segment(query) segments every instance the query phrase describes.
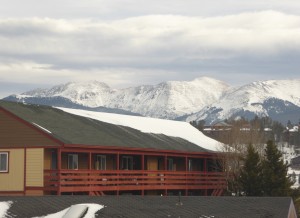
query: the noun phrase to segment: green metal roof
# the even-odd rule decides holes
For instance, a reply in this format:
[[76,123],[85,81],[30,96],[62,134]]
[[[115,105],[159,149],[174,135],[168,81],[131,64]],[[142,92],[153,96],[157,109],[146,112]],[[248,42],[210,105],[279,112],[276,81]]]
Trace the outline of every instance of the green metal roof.
[[31,105],[19,103],[3,101],[0,101],[0,107],[4,108],[22,119],[30,123],[35,124],[51,132],[49,134],[66,144],[74,144],[98,146],[114,146],[136,148],[141,148],[184,151],[191,152],[206,152],[209,151],[181,138],[168,136],[161,134],[144,133],[138,130],[128,127],[117,125],[107,123],[67,113],[61,110],[47,106],[37,105]]

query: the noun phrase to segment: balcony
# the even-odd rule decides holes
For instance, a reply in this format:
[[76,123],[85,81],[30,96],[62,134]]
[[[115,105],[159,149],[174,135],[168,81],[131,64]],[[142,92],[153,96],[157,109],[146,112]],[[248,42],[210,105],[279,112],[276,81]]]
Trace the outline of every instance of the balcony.
[[146,170],[44,170],[44,191],[55,192],[58,194],[77,193],[87,193],[91,194],[96,193],[102,193],[108,191],[116,191],[117,193],[120,191],[141,191],[142,194],[147,190],[185,190],[186,195],[190,190],[211,190],[210,195],[221,195],[223,190],[226,188],[226,180],[223,172],[204,172],[194,171],[190,172],[182,171],[170,171],[158,170],[154,171]]

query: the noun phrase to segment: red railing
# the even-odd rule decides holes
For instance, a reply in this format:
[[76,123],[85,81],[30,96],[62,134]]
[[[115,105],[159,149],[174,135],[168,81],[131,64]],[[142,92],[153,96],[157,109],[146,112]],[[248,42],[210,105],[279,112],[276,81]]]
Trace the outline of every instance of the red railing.
[[103,171],[95,170],[44,170],[44,187],[46,191],[71,192],[82,192],[105,191],[139,190],[160,190],[169,189],[167,190],[176,189],[195,190],[216,189],[220,190],[226,188],[226,183],[224,173],[220,172],[196,172],[174,171],[153,171],[131,170],[107,170]]

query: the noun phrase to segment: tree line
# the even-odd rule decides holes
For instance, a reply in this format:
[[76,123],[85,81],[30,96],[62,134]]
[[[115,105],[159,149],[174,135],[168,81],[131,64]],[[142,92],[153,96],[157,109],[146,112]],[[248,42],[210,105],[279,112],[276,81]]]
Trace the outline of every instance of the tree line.
[[238,144],[262,144],[269,140],[277,141],[281,141],[283,136],[283,132],[286,127],[277,121],[273,121],[270,117],[259,117],[257,116],[252,119],[248,120],[243,117],[237,120],[229,119],[224,120],[223,123],[229,124],[227,125],[229,126],[222,129],[207,131],[206,127],[212,127],[214,126],[206,126],[205,120],[196,121],[192,121],[191,124],[206,135],[221,142],[229,145]]
[[266,145],[263,156],[260,156],[259,154],[252,144],[248,146],[246,155],[243,159],[243,165],[240,171],[240,175],[238,181],[239,188],[242,193],[247,196],[287,196],[291,195],[292,191],[291,186],[293,183],[290,177],[287,176],[288,166],[284,163],[282,159],[282,155],[273,142],[274,141],[269,140]]

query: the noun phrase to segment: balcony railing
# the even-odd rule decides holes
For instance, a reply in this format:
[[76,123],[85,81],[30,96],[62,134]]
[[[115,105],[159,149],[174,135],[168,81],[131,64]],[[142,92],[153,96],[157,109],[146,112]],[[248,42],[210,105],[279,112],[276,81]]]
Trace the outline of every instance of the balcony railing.
[[226,188],[226,183],[224,173],[220,172],[199,172],[171,171],[154,171],[132,170],[107,170],[103,171],[95,170],[44,170],[44,187],[46,191],[71,192],[83,192],[106,191],[142,190],[163,190],[167,189],[169,190],[173,189],[182,190],[194,190],[196,189],[201,190],[216,189],[220,190]]

